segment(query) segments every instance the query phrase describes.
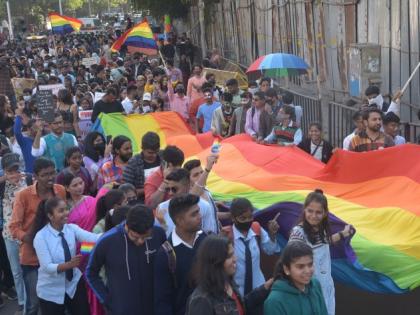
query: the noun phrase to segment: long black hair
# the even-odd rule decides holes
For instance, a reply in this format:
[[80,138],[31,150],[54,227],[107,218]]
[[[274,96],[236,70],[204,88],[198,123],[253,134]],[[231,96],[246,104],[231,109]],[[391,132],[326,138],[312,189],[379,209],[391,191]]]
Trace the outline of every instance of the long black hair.
[[211,235],[206,237],[200,246],[198,251],[197,258],[194,268],[194,279],[201,288],[207,293],[216,298],[222,297],[226,294],[225,291],[226,283],[233,280],[227,276],[224,270],[224,264],[229,254],[229,248],[232,244],[230,240],[223,236]]
[[94,141],[95,141],[97,137],[101,137],[103,141],[103,142],[106,146],[106,142],[104,137],[101,133],[94,131],[87,134],[84,141],[84,155],[96,162],[98,162],[100,158],[104,156],[104,152],[97,152],[97,151],[94,147]]
[[30,232],[30,239],[32,243],[34,239],[37,232],[41,230],[49,221],[48,214],[52,214],[54,209],[58,206],[61,201],[63,201],[64,200],[59,197],[52,197],[52,198],[45,200],[41,201],[38,206],[35,217],[34,222],[34,223]]
[[302,257],[309,256],[313,258],[313,252],[310,246],[304,242],[300,241],[290,241],[282,251],[281,258],[277,262],[275,266],[273,276],[274,280],[287,280],[291,281],[292,280],[289,275],[285,274],[284,267],[290,268],[291,264],[297,259]]
[[[331,231],[328,216],[329,212],[327,199],[323,193],[323,190],[317,189],[309,194],[306,198],[304,203],[302,212],[298,221],[298,224],[302,226],[304,231],[307,236],[308,240],[314,245],[319,239],[324,243],[331,243]],[[311,202],[319,203],[324,211],[324,216],[321,222],[318,230],[315,230],[307,221],[305,217],[305,210]]]
[[74,147],[70,147],[65,153],[65,157],[64,164],[65,167],[69,167],[70,166],[69,161],[71,157],[74,153],[79,152],[82,156],[82,150],[77,146],[72,146]]
[[109,191],[105,194],[106,195],[100,197],[97,202],[96,207],[96,221],[94,222],[98,223],[101,219],[105,218],[105,217],[109,210],[111,210],[116,204],[120,204],[123,200],[125,196],[124,192],[121,191],[117,189],[113,189]]

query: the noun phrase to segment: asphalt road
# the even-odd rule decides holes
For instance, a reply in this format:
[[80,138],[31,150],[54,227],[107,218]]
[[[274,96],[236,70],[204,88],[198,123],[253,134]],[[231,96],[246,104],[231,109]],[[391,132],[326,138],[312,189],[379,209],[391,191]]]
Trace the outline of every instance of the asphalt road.
[[11,301],[6,298],[3,297],[5,304],[1,309],[0,307],[0,314],[3,315],[14,315],[17,310],[18,306],[17,301]]

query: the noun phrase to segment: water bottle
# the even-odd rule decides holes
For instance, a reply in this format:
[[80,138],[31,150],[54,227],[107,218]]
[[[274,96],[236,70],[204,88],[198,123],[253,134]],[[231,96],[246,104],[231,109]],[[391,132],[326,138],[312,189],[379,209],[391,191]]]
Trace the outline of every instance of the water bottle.
[[211,148],[211,153],[214,154],[219,154],[221,146],[219,142],[214,142]]

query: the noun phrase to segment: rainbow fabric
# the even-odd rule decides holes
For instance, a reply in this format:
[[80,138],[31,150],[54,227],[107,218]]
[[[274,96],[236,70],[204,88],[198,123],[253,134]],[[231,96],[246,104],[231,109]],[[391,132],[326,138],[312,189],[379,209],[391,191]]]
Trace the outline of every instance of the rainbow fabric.
[[[328,198],[331,215],[332,231],[340,231],[346,223],[353,225],[357,233],[347,242],[331,246],[334,279],[365,290],[380,293],[402,293],[420,286],[420,162],[420,146],[406,145],[368,153],[355,153],[338,150],[326,166],[296,147],[283,148],[256,144],[246,135],[240,135],[222,141],[219,159],[208,179],[208,188],[217,199],[227,201],[239,196],[249,198],[258,209],[255,217],[264,225],[279,209],[281,213],[279,220],[281,228],[280,242],[285,242],[291,229],[296,222],[306,195],[316,188],[322,189]],[[101,115],[94,127],[107,135],[125,134],[133,140],[135,150],[139,151],[139,142],[145,131],[154,131],[159,133],[163,147],[169,144],[177,145],[183,150],[187,158],[199,158],[204,162],[214,140],[210,133],[194,136],[179,116],[171,112],[124,116],[117,114]]]
[[75,31],[78,32],[83,24],[83,22],[77,19],[61,15],[57,13],[49,13],[49,18],[51,23],[52,31],[55,34],[64,34],[71,33]]
[[95,243],[89,242],[82,242],[80,248],[80,253],[84,255],[86,255],[90,254],[93,249],[95,245]]
[[129,53],[140,52],[149,55],[157,55],[157,45],[152,31],[147,21],[146,20],[136,25],[127,31],[120,37],[115,41],[111,47],[111,51],[119,51],[124,44],[126,45]]
[[166,43],[167,43],[169,38],[169,34],[171,31],[171,19],[169,15],[165,15],[164,18],[164,38]]

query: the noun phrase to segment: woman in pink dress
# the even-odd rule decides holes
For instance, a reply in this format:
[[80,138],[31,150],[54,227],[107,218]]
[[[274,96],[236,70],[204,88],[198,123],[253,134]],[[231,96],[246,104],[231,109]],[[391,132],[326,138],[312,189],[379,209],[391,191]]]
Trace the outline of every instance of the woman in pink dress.
[[202,74],[203,69],[201,65],[194,65],[193,68],[193,76],[188,80],[187,91],[187,95],[190,100],[191,105],[195,100],[203,97],[203,95],[201,91],[201,87],[206,81],[205,77]]

